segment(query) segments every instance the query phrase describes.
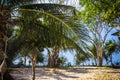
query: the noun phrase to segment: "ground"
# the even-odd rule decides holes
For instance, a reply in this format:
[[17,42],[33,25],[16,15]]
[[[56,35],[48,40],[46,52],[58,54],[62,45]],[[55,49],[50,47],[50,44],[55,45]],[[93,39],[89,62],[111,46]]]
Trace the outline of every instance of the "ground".
[[[117,69],[102,67],[103,68],[99,67],[74,67],[70,68],[36,68],[36,79],[34,80],[120,80],[120,69]],[[10,73],[15,80],[31,80],[32,74],[31,68],[16,68],[12,69],[12,72]]]

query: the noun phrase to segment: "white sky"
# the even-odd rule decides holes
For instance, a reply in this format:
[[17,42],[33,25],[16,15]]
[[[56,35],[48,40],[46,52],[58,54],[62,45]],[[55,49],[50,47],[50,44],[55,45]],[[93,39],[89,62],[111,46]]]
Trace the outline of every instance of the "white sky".
[[59,4],[68,5],[75,7],[77,8],[75,9],[80,9],[79,0],[37,0],[36,4],[37,3],[55,3]]

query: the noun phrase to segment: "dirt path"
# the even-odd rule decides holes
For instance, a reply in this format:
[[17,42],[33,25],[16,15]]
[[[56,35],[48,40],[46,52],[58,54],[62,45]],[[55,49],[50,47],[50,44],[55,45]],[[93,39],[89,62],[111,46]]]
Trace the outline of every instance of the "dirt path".
[[[36,80],[120,80],[120,69],[103,68],[91,67],[76,67],[74,68],[59,69],[47,68],[36,68]],[[32,72],[30,68],[18,68],[20,69],[15,68],[11,73],[11,74],[15,80],[31,80],[32,74]]]

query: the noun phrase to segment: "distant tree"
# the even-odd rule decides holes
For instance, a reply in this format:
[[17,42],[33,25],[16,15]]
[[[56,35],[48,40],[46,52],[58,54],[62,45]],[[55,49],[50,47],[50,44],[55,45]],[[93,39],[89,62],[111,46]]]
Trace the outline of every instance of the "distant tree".
[[86,36],[90,37],[88,39],[90,43],[90,44],[94,45],[96,50],[98,62],[98,66],[102,66],[104,51],[104,46],[107,39],[108,34],[112,31],[113,28],[109,27],[109,24],[101,22],[101,21],[98,20],[100,19],[96,19],[96,21],[94,21],[88,24],[88,28],[89,34]]
[[[104,45],[106,41],[107,37],[107,36],[110,32],[113,29],[110,27],[118,27],[111,21],[115,21],[113,20],[117,18],[114,17],[114,19],[112,15],[111,14],[112,18],[108,19],[108,15],[110,17],[108,13],[113,10],[109,10],[115,7],[112,5],[116,5],[114,4],[110,3],[113,1],[108,0],[108,1],[92,0],[88,1],[90,0],[85,1],[87,0],[79,0],[80,4],[81,7],[82,5],[82,9],[83,8],[79,14],[80,16],[80,18],[84,25],[85,23],[87,27],[88,25],[88,29],[90,33],[88,36],[91,44],[95,46],[97,53],[98,62],[98,66],[102,66],[104,51]],[[116,3],[117,6],[118,4]],[[118,2],[119,4],[119,1]],[[109,3],[111,4],[108,4]]]

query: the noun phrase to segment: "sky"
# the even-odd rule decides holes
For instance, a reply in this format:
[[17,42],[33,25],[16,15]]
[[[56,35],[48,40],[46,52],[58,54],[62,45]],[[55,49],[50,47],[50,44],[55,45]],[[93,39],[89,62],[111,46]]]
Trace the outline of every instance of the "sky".
[[36,0],[38,1],[34,3],[58,3],[59,4],[60,3],[64,5],[69,5],[77,8],[78,10],[80,8],[79,4],[79,0]]

